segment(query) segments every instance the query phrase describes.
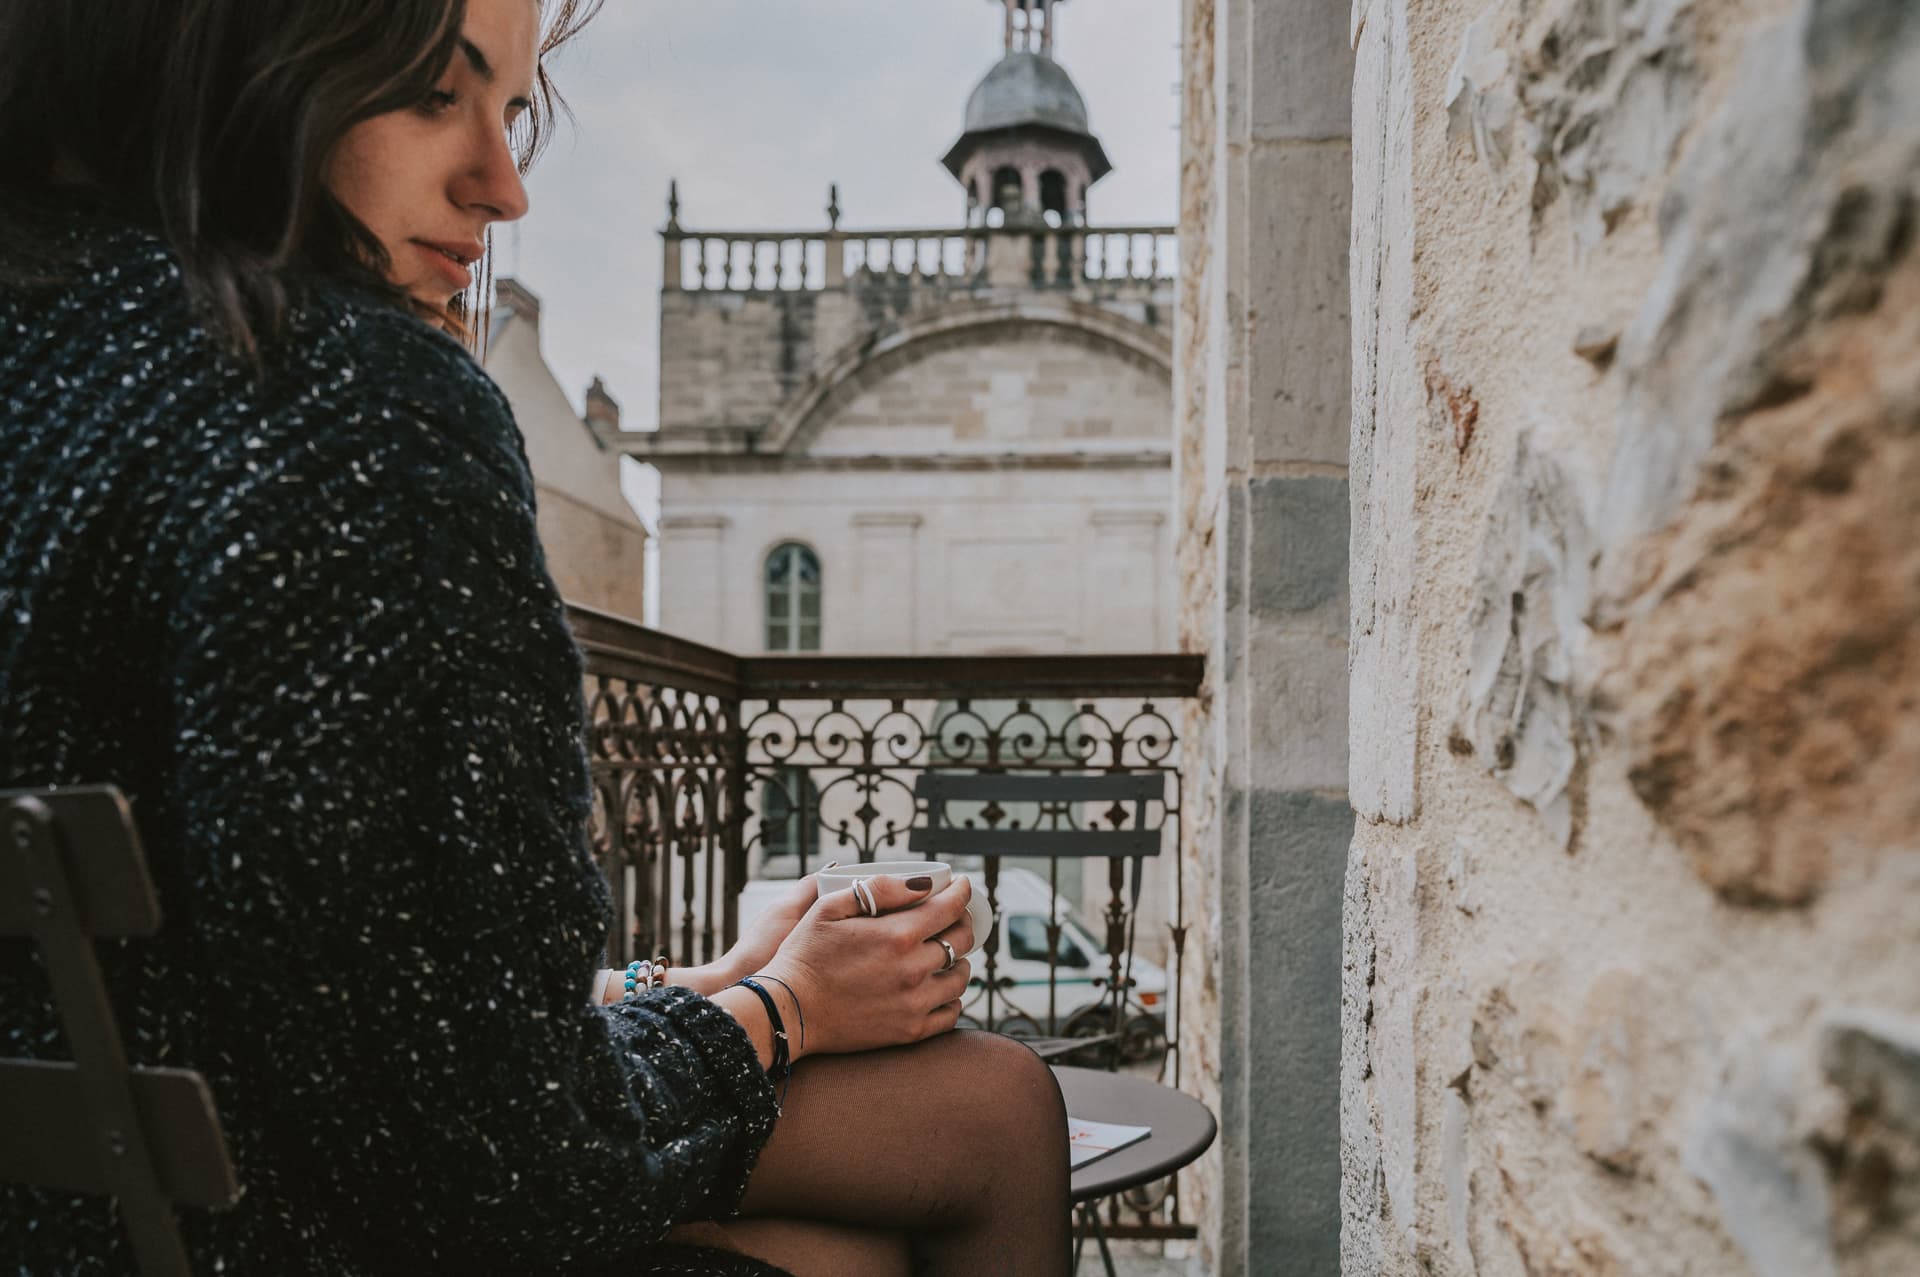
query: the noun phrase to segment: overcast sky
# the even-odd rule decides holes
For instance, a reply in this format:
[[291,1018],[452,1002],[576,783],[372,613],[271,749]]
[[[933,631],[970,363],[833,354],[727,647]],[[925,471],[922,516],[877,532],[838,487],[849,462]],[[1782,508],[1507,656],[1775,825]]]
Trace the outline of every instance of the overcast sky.
[[[824,230],[828,184],[839,182],[843,228],[960,225],[965,195],[937,161],[959,135],[966,96],[1002,53],[1002,7],[995,0],[609,0],[601,14],[551,68],[577,119],[561,127],[529,182],[533,212],[497,237],[498,273],[518,276],[543,299],[544,353],[576,406],[594,373],[604,376],[629,426],[652,425],[657,417],[657,309],[668,180],[679,178],[682,225],[697,229]],[[1177,215],[1178,0],[1073,0],[1059,8],[1056,56],[1075,78],[1115,169],[1089,195],[1093,222],[1172,222]]]

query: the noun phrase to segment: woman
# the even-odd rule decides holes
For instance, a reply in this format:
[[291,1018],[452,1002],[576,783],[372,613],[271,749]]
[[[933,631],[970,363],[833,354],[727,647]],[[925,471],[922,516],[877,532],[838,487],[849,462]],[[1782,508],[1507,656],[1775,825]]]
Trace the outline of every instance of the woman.
[[[245,1191],[231,1211],[183,1213],[196,1271],[238,1273],[1060,1273],[1067,1267],[1066,1155],[1058,1089],[1022,1047],[952,1030],[967,972],[935,943],[965,936],[965,883],[881,882],[880,917],[811,884],[718,964],[613,1006],[590,1003],[611,902],[584,848],[589,793],[580,741],[580,666],[534,534],[532,482],[505,403],[457,339],[475,328],[489,228],[527,211],[521,177],[550,101],[539,59],[579,25],[575,3],[490,0],[44,0],[0,15],[0,617],[0,787],[112,781],[132,796],[168,920],[160,937],[105,952],[117,1010],[135,1061],[197,1068],[211,1079]],[[32,1274],[131,1272],[125,1240],[107,1201],[0,1186],[0,1254]],[[0,1053],[61,1058],[66,1053],[35,953],[0,947]],[[799,1062],[774,1089],[777,1017]]]

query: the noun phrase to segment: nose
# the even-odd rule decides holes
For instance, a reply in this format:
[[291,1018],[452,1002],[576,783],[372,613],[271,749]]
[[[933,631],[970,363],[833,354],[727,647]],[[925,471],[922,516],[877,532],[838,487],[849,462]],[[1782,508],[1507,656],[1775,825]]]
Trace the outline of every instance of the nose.
[[530,203],[509,139],[503,129],[477,127],[471,161],[462,177],[456,198],[462,205],[484,211],[490,222],[509,222],[525,217]]

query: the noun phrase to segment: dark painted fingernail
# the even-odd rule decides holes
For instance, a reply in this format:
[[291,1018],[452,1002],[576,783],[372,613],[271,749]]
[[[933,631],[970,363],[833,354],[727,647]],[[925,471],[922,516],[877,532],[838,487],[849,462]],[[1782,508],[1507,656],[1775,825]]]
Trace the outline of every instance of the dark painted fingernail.
[[906,880],[905,885],[909,890],[918,891],[926,891],[932,887],[932,879],[930,875],[917,875]]

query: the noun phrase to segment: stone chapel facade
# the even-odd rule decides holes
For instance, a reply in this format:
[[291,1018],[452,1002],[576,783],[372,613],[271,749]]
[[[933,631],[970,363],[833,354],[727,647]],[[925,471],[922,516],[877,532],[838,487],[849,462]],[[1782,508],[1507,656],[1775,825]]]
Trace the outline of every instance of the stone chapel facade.
[[965,192],[965,216],[950,229],[852,231],[840,227],[836,197],[825,228],[798,232],[705,232],[682,226],[677,189],[671,202],[661,311],[660,430],[605,438],[661,471],[661,629],[736,652],[807,651],[872,654],[1054,653],[1169,650],[1178,606],[1171,571],[1171,379],[1172,227],[1089,227],[1087,190],[1111,169],[1078,90],[1054,56],[1054,0],[998,0],[1008,9],[1004,54],[971,95],[962,134],[942,161]]

